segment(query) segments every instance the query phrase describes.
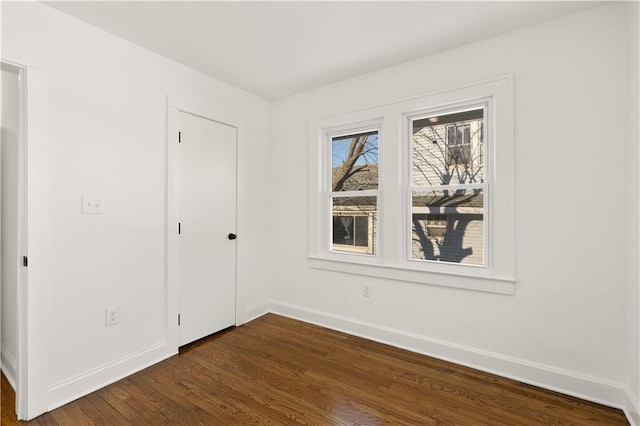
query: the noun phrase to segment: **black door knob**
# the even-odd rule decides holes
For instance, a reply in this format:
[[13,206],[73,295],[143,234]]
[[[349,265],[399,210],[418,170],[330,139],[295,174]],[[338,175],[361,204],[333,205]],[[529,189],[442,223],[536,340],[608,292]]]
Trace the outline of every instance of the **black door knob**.
[[228,239],[231,240],[235,240],[237,237],[237,235],[233,233],[229,233],[228,235]]

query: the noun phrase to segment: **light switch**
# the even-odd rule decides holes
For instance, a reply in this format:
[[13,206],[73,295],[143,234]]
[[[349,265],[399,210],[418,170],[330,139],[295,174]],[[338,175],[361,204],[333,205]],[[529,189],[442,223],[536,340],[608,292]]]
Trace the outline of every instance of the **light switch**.
[[87,196],[82,196],[82,208],[81,210],[82,214],[100,214],[104,213],[104,204],[103,199],[99,197]]

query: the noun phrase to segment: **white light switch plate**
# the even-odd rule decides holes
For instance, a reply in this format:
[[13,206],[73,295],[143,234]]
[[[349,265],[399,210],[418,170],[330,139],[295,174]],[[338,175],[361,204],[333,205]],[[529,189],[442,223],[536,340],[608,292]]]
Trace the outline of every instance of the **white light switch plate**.
[[104,213],[104,203],[102,198],[100,197],[86,196],[82,196],[82,208],[81,210],[82,214],[100,214]]

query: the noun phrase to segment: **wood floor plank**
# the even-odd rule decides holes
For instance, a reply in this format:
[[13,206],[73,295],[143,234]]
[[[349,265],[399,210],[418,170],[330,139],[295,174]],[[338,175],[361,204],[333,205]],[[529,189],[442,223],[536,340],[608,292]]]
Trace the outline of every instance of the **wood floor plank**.
[[52,421],[51,425],[64,425],[75,424],[79,426],[95,426],[96,424],[86,413],[86,411],[82,409],[78,403],[71,403],[66,406],[64,410],[54,410],[51,415],[42,419],[45,423],[47,419],[51,419]]
[[[322,353],[322,357],[328,360],[308,358],[304,361],[310,365],[315,364],[315,370],[320,372],[315,380],[322,381],[324,387],[333,388],[342,388],[346,392],[356,393],[358,389],[373,389],[373,395],[378,394],[384,395],[383,399],[368,395],[369,402],[373,402],[377,405],[379,410],[389,407],[386,413],[386,417],[393,417],[392,413],[404,411],[402,405],[407,400],[401,400],[399,404],[391,399],[393,392],[388,388],[388,375],[379,376],[373,373],[369,367],[353,366],[353,359],[350,363],[341,357],[333,360],[328,354],[339,352],[336,348]],[[411,424],[427,424],[434,420],[427,417],[413,418],[393,419],[400,422]],[[363,365],[374,365],[372,358],[359,363]],[[349,383],[342,383],[340,378],[345,377],[349,378]],[[452,401],[439,401],[445,405]],[[397,362],[397,359],[390,359],[391,363]],[[277,335],[281,334],[283,330],[279,330]],[[341,366],[347,366],[344,370]]]
[[28,424],[33,425],[241,425],[426,425],[435,424],[458,425],[523,425],[628,425],[621,411],[476,370],[280,316],[269,314],[241,327],[229,329],[182,348],[177,355],[29,422],[16,422],[12,389],[2,375],[2,425]]

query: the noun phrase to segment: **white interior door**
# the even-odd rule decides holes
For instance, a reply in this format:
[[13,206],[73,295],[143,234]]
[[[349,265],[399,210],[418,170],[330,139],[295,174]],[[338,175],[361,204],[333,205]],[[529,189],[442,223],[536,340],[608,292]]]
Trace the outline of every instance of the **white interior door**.
[[179,344],[183,345],[226,328],[235,324],[236,270],[236,151],[237,141],[236,128],[182,112],[179,115],[178,173],[178,218],[179,222],[178,249],[179,313]]

